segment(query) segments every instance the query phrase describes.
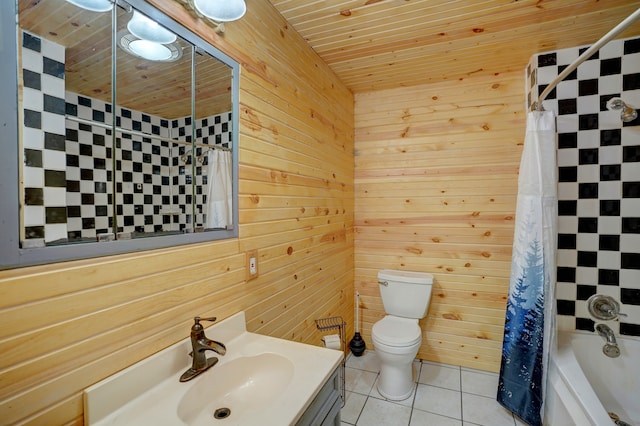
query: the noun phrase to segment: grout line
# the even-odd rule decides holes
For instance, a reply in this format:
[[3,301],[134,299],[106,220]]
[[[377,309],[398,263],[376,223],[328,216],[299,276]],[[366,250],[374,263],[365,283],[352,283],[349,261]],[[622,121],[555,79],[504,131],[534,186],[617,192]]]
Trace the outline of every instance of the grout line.
[[462,424],[464,425],[464,415],[463,394],[463,383],[462,372],[462,368],[459,369],[460,389],[460,419]]
[[365,400],[365,402],[362,407],[355,421],[354,425],[357,425],[358,422],[363,413],[366,406],[367,402],[369,398],[369,396],[367,396]]
[[411,422],[414,412],[415,408],[415,402],[417,397],[417,393],[419,381],[419,377],[420,378],[423,365],[422,361],[420,359],[418,372],[417,374],[416,381],[414,384],[414,390],[413,399],[411,403],[410,409],[410,413],[409,417],[408,426],[412,423]]

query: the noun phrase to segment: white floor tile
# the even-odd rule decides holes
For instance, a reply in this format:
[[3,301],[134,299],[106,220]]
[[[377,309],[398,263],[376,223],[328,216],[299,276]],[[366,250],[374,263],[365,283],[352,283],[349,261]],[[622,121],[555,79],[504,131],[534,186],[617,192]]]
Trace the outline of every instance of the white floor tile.
[[526,423],[517,416],[515,415],[513,416],[515,421],[516,426],[528,426],[528,424]]
[[461,389],[460,380],[460,367],[452,367],[423,362],[419,380],[419,383],[445,388],[458,391]]
[[345,371],[345,386],[346,390],[366,395],[368,395],[371,391],[378,374],[373,372],[355,369],[346,366]]
[[418,384],[414,406],[417,409],[458,419],[462,419],[461,399],[459,391],[456,391],[428,385]]
[[462,426],[462,421],[460,420],[431,413],[416,409],[412,410],[411,420],[408,426]]
[[411,414],[411,408],[374,398],[368,398],[362,413],[356,424],[359,426],[391,426],[408,425]]
[[463,369],[461,373],[462,381],[462,391],[465,392],[492,398],[496,397],[499,379],[497,374],[469,370]]
[[498,374],[474,369],[425,361],[414,361],[414,379],[417,383],[414,391],[410,397],[403,401],[390,401],[381,396],[377,390],[376,383],[379,370],[379,360],[374,351],[367,351],[360,357],[348,356],[346,372],[346,403],[341,412],[342,426],[497,426],[518,426],[524,424],[517,421],[511,413],[498,404],[495,398],[498,380]]
[[513,415],[498,403],[495,399],[471,394],[463,393],[462,398],[463,413],[462,418],[465,422],[470,422],[480,425],[503,426],[515,426],[515,421]]
[[374,351],[366,351],[359,357],[353,356],[353,354],[350,354],[346,362],[345,366],[373,372],[378,373],[380,368],[379,366],[380,364],[378,357]]
[[366,395],[350,392],[346,392],[346,399],[345,406],[341,410],[341,420],[350,424],[355,425],[361,413],[367,399]]
[[417,383],[421,372],[421,361],[416,359],[413,363],[412,366],[412,374],[413,380],[416,384]]

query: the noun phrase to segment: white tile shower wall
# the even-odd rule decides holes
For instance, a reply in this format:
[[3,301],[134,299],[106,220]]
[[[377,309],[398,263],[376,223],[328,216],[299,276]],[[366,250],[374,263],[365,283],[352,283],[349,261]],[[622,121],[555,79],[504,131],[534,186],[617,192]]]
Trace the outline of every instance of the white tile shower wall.
[[[197,147],[193,157],[190,146],[171,143],[124,132],[116,134],[116,197],[115,201],[118,232],[144,233],[175,231],[182,231],[194,222],[196,227],[203,226],[205,218],[203,211],[206,198],[203,189],[206,185],[206,147]],[[110,232],[113,225],[111,196],[113,152],[110,146],[111,130],[67,120],[68,124],[67,136],[70,143],[77,143],[80,147],[79,159],[68,156],[69,170],[84,162],[86,166],[73,173],[80,176],[79,182],[69,182],[68,188],[81,187],[81,208],[68,204],[77,220],[74,228],[69,228],[69,238],[84,238],[95,239],[96,234]],[[188,142],[192,141],[190,118],[170,120],[117,106],[116,123],[118,127]],[[85,97],[67,92],[67,115],[90,119],[95,122],[111,123],[111,105],[96,99]],[[209,122],[219,122],[229,129],[230,113],[225,113],[197,121],[196,134],[206,133],[210,138],[196,137],[196,143],[223,145],[222,141],[230,142],[230,131],[210,136],[207,130],[201,127]],[[193,200],[196,211],[195,223],[189,211]],[[195,183],[196,194],[194,198],[192,183]]]
[[[64,76],[64,48],[40,37],[26,33],[23,37],[24,126],[24,192],[23,214],[26,240],[60,241],[95,240],[98,234],[111,232],[113,225],[113,154],[111,130],[65,118],[69,116],[106,124],[112,123],[112,105],[100,100],[65,91]],[[206,218],[203,210],[206,199],[202,185],[206,185],[206,160],[196,161],[192,171],[190,155],[186,164],[180,158],[190,147],[125,133],[116,134],[116,189],[115,196],[117,232],[158,232],[183,230],[194,221],[188,212],[192,202],[192,180],[195,173],[196,192],[195,201],[197,212],[195,226],[202,226]],[[191,142],[191,126],[185,127],[188,119],[172,120],[118,107],[116,113],[116,126],[163,137],[185,133],[176,139]],[[198,120],[196,127],[196,142],[229,147],[231,142],[231,121],[230,112]],[[206,148],[196,148],[196,157],[206,158]],[[173,131],[171,127],[181,125],[182,129]],[[57,53],[55,59],[49,52]]]
[[[189,146],[175,144],[174,146],[178,151],[178,156],[174,161],[171,171],[171,176],[173,176],[173,184],[176,189],[172,199],[172,204],[178,206],[191,206],[193,201],[193,175],[198,172],[198,164],[197,159]],[[170,137],[191,143],[193,139],[191,121],[191,117],[184,117],[171,120],[170,127]],[[194,221],[189,209],[182,209],[179,218],[180,223],[187,225],[191,225]],[[203,204],[196,201],[195,207],[197,212],[201,210]],[[195,222],[198,227],[198,220]]]
[[[640,38],[611,41],[558,85],[543,103],[546,110],[553,110],[557,116],[558,142],[558,211],[557,304],[560,328],[594,331],[594,322],[587,310],[586,301],[591,295],[599,293],[613,296],[622,303],[622,312],[629,314],[618,322],[608,322],[619,334],[640,336],[640,118],[627,123],[621,121],[619,112],[607,110],[606,103],[610,98],[619,97],[632,106],[640,109]],[[587,46],[567,49],[535,55],[527,68],[527,100],[530,105],[550,82],[585,50]]]
[[[171,176],[175,176],[174,182],[178,190],[173,202],[176,205],[190,205],[193,192],[191,184],[195,176],[195,227],[203,227],[206,220],[206,195],[203,191],[208,185],[208,149],[205,145],[213,145],[225,148],[230,148],[232,143],[231,128],[231,112],[216,115],[196,120],[195,133],[195,148],[192,152],[190,147],[183,146],[177,146],[179,153],[179,157],[171,171]],[[185,117],[171,120],[171,139],[181,139],[189,142],[193,139],[191,117]],[[191,215],[187,215],[184,219],[187,223],[191,223]]]
[[[68,236],[70,240],[83,239],[95,239],[97,234],[112,232],[113,224],[113,154],[111,130],[100,126],[76,122],[72,117],[82,118],[97,123],[110,124],[112,120],[112,106],[100,100],[67,92],[66,99],[67,124],[67,171],[69,178],[67,182]],[[117,227],[118,232],[150,232],[167,231],[170,224],[163,224],[164,219],[159,213],[163,202],[169,202],[171,192],[169,174],[171,152],[167,142],[118,131],[115,142],[116,186],[115,198]],[[168,121],[161,118],[118,107],[116,117],[118,127],[146,132],[150,135],[169,136]]]

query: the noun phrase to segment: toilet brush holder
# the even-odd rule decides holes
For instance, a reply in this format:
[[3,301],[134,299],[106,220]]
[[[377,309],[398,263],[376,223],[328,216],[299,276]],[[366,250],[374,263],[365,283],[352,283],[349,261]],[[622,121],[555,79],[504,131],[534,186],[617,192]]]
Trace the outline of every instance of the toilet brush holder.
[[357,357],[361,356],[365,352],[366,348],[366,343],[362,338],[359,332],[355,332],[354,336],[349,343],[349,347],[352,354]]

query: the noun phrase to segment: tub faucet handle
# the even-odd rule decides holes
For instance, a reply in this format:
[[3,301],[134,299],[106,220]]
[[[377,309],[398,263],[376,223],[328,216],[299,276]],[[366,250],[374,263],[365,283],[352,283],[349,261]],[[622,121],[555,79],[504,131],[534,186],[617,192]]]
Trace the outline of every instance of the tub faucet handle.
[[623,313],[619,311],[619,306],[620,305],[616,304],[612,306],[603,305],[602,308],[603,312],[606,312],[607,314],[612,316],[617,319],[616,317],[627,317],[627,314]]
[[587,301],[588,309],[589,313],[595,318],[601,320],[615,320],[622,316],[625,317],[628,315],[620,312],[620,304],[611,296],[600,294],[594,294]]

